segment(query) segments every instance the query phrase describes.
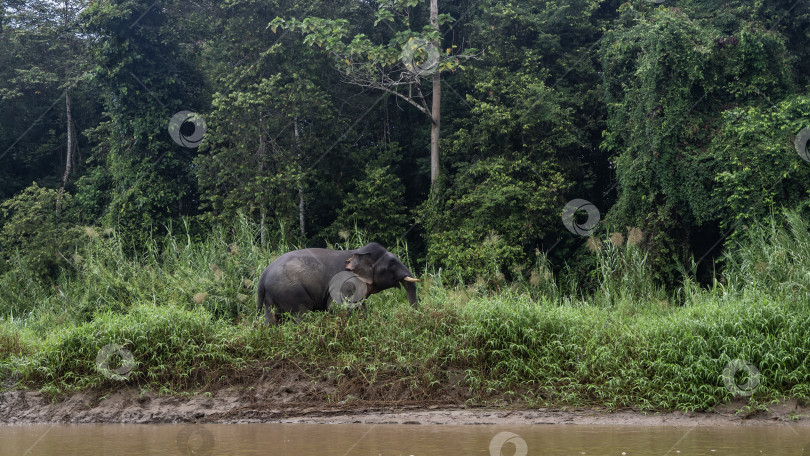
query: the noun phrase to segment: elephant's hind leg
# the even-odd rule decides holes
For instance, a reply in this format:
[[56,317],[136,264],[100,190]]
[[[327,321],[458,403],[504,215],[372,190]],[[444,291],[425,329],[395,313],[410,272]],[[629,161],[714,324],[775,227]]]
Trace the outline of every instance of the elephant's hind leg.
[[264,310],[264,315],[266,323],[270,326],[276,325],[279,321],[275,313],[275,308],[271,305],[266,304]]
[[257,295],[257,315],[260,316],[265,303],[265,288],[263,284],[263,277],[259,279]]
[[266,294],[263,277],[261,277],[258,285],[257,302],[257,313],[260,317],[262,313],[262,309],[264,309],[264,318],[266,323],[270,326],[272,326],[278,323],[278,318],[276,317],[274,305]]

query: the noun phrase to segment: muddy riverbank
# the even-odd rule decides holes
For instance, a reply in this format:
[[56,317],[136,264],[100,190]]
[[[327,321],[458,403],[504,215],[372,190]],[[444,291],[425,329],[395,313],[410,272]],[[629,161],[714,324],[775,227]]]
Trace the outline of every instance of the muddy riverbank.
[[743,402],[723,405],[710,412],[689,413],[675,412],[642,412],[634,410],[608,410],[589,408],[546,408],[522,409],[514,406],[506,408],[477,407],[451,401],[427,403],[401,401],[397,402],[342,401],[338,403],[316,402],[297,395],[292,386],[284,395],[269,396],[260,388],[224,388],[218,391],[186,396],[164,396],[131,388],[108,391],[89,391],[56,398],[34,391],[8,391],[0,394],[0,424],[67,423],[240,423],[263,422],[339,424],[346,423],[384,424],[513,424],[517,425],[556,424],[657,426],[661,425],[684,426],[712,426],[771,425],[790,422],[810,427],[810,407],[791,401],[768,407],[768,411],[745,415],[741,410]]

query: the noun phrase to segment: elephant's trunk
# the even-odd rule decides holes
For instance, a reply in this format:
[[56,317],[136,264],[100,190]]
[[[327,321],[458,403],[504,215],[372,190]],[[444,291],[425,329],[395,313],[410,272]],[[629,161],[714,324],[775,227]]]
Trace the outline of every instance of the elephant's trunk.
[[416,290],[416,286],[413,282],[403,279],[401,283],[405,289],[408,297],[409,303],[415,308],[418,304]]

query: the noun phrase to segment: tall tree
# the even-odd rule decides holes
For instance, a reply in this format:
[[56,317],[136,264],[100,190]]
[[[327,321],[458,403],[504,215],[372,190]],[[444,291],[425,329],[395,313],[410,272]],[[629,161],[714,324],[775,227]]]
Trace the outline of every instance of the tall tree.
[[[431,185],[434,185],[439,175],[439,147],[440,131],[441,109],[441,71],[437,68],[432,71],[432,98],[431,109],[429,114],[431,122]],[[439,13],[437,0],[431,0],[430,5],[430,23],[437,35],[440,31],[440,26],[438,18]],[[439,62],[430,62],[434,58],[430,54],[438,51],[440,44],[439,40],[434,37],[430,37],[432,38],[426,51],[429,65],[435,65]]]
[[221,32],[222,39],[210,44],[206,51],[214,84],[213,109],[207,116],[210,134],[202,146],[195,171],[201,191],[202,207],[209,210],[210,217],[228,220],[241,211],[260,223],[262,242],[267,242],[268,225],[274,220],[284,227],[284,237],[295,236],[291,229],[297,224],[300,237],[305,239],[307,232],[306,196],[319,150],[328,149],[329,143],[338,138],[333,118],[333,101],[323,88],[331,81],[323,81],[323,74],[330,73],[327,60],[309,47],[291,41],[276,43],[278,37],[267,30],[265,17],[283,12],[285,7],[272,1],[257,5],[251,1],[237,1],[221,5],[218,15],[222,17]]
[[[442,41],[441,26],[454,20],[447,14],[440,14],[437,0],[430,0],[428,21],[420,29],[416,28],[420,20],[419,11],[415,7],[425,0],[397,0],[393,2],[376,2],[374,27],[382,23],[386,28],[380,33],[380,41],[389,40],[383,44],[375,44],[363,31],[351,35],[348,21],[344,19],[327,19],[307,16],[304,20],[276,18],[269,24],[274,32],[278,28],[301,31],[305,35],[304,43],[324,48],[334,58],[334,62],[348,83],[380,90],[404,100],[428,117],[431,123],[430,144],[430,172],[431,186],[435,185],[440,170],[439,155],[441,108],[441,72],[463,69],[462,60],[473,56],[476,50],[469,48],[458,54],[453,55],[453,45],[442,51]],[[423,93],[423,77],[431,79],[431,92]]]
[[[77,135],[76,123],[82,125],[97,113],[92,98],[88,96],[88,85],[83,83],[83,76],[88,70],[88,55],[84,44],[88,37],[81,35],[78,15],[88,2],[81,0],[63,0],[59,2],[36,0],[28,2],[4,2],[3,16],[8,25],[2,38],[6,44],[0,52],[0,74],[0,102],[4,103],[0,121],[6,128],[0,127],[0,152],[11,174],[0,179],[0,196],[4,193],[4,187],[15,191],[37,179],[41,184],[59,186],[56,209],[59,213],[62,195],[68,183],[68,178],[76,162],[75,155],[81,139]],[[75,114],[78,108],[79,119]]]
[[73,110],[71,100],[71,92],[86,66],[86,54],[80,53],[81,46],[80,41],[75,32],[78,28],[77,20],[80,10],[85,6],[85,2],[79,2],[64,0],[62,4],[62,30],[65,51],[63,55],[70,56],[64,69],[63,83],[65,100],[65,166],[57,196],[56,207],[57,215],[61,214],[61,202],[74,161],[74,154],[77,147],[75,136],[75,126],[73,120]]
[[[650,261],[661,279],[671,284],[680,277],[676,263],[689,264],[694,243],[712,239],[695,257],[700,257],[718,237],[718,215],[731,200],[721,200],[713,190],[718,175],[735,166],[730,153],[716,154],[709,148],[726,111],[769,102],[762,94],[779,101],[791,88],[789,58],[782,38],[744,16],[720,16],[716,25],[694,10],[643,5],[635,11],[628,3],[624,8],[623,23],[608,34],[603,46],[605,97],[609,115],[602,147],[615,155],[619,198],[608,214],[607,221],[617,227],[636,226],[649,234]],[[715,152],[724,149],[714,144]]]
[[570,262],[572,249],[582,244],[581,240],[566,233],[559,215],[566,201],[575,198],[593,199],[596,176],[600,174],[597,145],[601,137],[600,124],[598,58],[591,50],[601,35],[599,24],[603,14],[599,0],[546,1],[509,3],[495,0],[477,2],[476,15],[467,18],[462,35],[474,46],[486,49],[476,66],[445,80],[445,87],[458,96],[450,96],[447,108],[453,110],[454,116],[447,123],[443,152],[449,177],[443,190],[444,201],[429,201],[425,219],[428,262],[457,272],[464,280],[500,274],[514,275],[516,270],[527,271],[536,258],[535,251],[553,248],[553,257]]
[[119,228],[120,232],[135,241],[142,240],[178,216],[196,212],[197,192],[191,169],[196,150],[185,143],[174,141],[167,127],[175,116],[183,111],[198,112],[210,104],[206,81],[200,69],[200,52],[212,24],[206,2],[190,4],[173,0],[92,2],[82,14],[85,32],[93,38],[91,49],[95,70],[94,79],[104,104],[105,119],[87,133],[98,142],[91,157],[93,168],[77,184],[76,200],[88,217]]

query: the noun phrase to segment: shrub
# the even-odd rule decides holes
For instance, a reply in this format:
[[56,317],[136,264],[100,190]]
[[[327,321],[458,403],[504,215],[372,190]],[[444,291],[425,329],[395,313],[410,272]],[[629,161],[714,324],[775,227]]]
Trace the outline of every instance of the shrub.
[[327,231],[327,239],[348,239],[354,231],[359,231],[365,234],[368,239],[389,247],[397,245],[397,239],[406,232],[407,212],[404,200],[404,187],[398,176],[391,171],[390,166],[376,166],[368,165],[366,169],[365,177],[361,180],[355,180],[343,203],[343,207],[337,219]]
[[70,211],[71,197],[66,192],[62,197],[62,212],[60,216],[56,212],[57,190],[40,187],[35,183],[18,194],[0,204],[0,272],[9,270],[16,265],[40,279],[54,279],[60,267],[66,267],[75,250],[88,237],[82,228],[75,226],[76,217]]
[[566,187],[563,176],[547,163],[535,164],[525,158],[513,161],[503,157],[495,157],[475,163],[447,193],[443,201],[433,200],[426,205],[427,221],[429,229],[428,262],[438,266],[443,266],[466,281],[474,280],[479,276],[489,279],[500,274],[511,275],[513,270],[523,270],[532,259],[531,254],[543,238],[559,226],[560,190]]

